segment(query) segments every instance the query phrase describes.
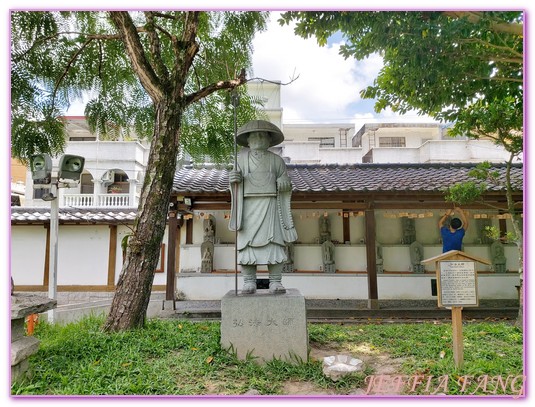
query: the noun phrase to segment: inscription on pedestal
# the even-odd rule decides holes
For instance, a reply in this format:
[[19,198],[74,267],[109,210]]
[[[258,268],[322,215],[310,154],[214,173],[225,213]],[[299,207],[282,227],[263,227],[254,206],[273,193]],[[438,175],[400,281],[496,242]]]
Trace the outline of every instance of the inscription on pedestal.
[[223,298],[221,304],[222,317],[221,322],[221,344],[223,348],[237,353],[238,359],[244,359],[248,356],[255,358],[258,362],[264,362],[277,358],[297,363],[306,361],[308,350],[308,338],[306,326],[306,311],[304,297],[297,289],[288,289],[285,294],[272,294],[267,290],[257,290],[256,294],[243,296],[239,290],[237,296],[234,291],[229,291]]

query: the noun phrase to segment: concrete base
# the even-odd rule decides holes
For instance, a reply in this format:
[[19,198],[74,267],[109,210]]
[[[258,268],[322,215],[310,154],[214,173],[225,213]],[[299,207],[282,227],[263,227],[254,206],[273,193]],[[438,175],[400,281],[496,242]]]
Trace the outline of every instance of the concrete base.
[[276,359],[280,359],[295,363],[306,362],[308,358],[308,336],[306,322],[305,297],[297,289],[287,289],[286,294],[272,294],[267,290],[257,290],[256,294],[242,294],[239,290],[237,296],[234,290],[229,291],[221,300],[221,347],[236,353],[238,358],[244,360],[249,356],[255,358],[260,363]]

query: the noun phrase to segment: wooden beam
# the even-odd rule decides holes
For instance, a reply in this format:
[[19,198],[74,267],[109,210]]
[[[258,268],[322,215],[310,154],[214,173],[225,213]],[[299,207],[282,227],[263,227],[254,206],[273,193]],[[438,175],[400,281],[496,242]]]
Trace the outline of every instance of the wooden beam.
[[376,230],[375,213],[374,209],[367,209],[365,212],[365,229],[366,249],[367,265],[368,287],[368,307],[372,309],[378,308],[378,289],[377,285],[376,254],[376,249],[375,245],[376,239]]
[[177,231],[178,227],[177,216],[177,211],[169,211],[168,234],[168,242],[167,249],[168,253],[167,260],[166,291],[166,300],[174,300],[175,294],[175,281],[176,259],[176,253]]
[[115,286],[116,265],[117,255],[117,225],[110,225],[109,228],[110,232],[109,237],[108,270],[107,277],[107,285],[113,287]]
[[186,240],[185,244],[192,244],[193,242],[193,219],[187,219],[186,221],[185,219],[186,227]]
[[349,213],[345,212],[342,213],[343,227],[343,242],[350,242],[351,238],[350,237],[350,220]]

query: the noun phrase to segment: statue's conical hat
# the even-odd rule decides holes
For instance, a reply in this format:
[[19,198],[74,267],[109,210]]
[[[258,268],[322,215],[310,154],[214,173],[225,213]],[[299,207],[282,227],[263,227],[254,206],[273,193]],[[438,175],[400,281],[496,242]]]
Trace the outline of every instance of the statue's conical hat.
[[277,126],[270,122],[263,120],[254,120],[250,121],[238,129],[236,139],[237,144],[244,146],[248,146],[248,138],[250,133],[258,131],[267,132],[270,137],[270,147],[274,146],[281,143],[284,139],[284,136],[282,132]]

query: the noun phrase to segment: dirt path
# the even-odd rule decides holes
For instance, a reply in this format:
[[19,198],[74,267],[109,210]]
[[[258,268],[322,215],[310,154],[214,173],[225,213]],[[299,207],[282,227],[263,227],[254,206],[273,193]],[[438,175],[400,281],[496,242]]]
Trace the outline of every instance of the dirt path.
[[[386,354],[378,352],[377,350],[372,349],[365,345],[356,346],[349,349],[342,349],[336,344],[321,345],[316,343],[310,343],[311,348],[310,357],[313,360],[317,360],[322,362],[324,357],[340,354],[345,354],[359,359],[363,361],[365,366],[371,369],[374,375],[394,375],[400,373],[403,360],[402,358],[395,359]],[[284,387],[284,394],[291,395],[340,395],[333,391],[326,390],[310,382],[294,381],[288,381]],[[348,394],[353,395],[362,395],[366,394],[366,388],[355,388]],[[387,393],[396,395],[395,390]]]

